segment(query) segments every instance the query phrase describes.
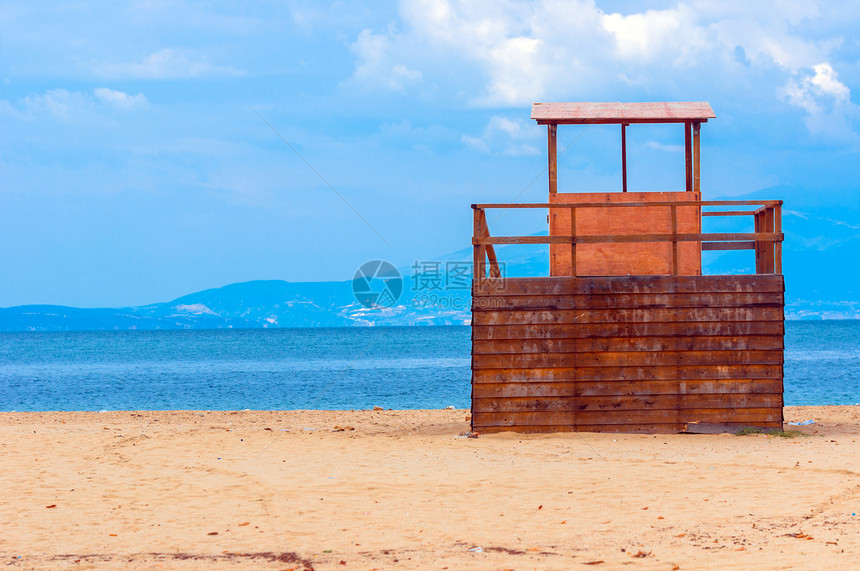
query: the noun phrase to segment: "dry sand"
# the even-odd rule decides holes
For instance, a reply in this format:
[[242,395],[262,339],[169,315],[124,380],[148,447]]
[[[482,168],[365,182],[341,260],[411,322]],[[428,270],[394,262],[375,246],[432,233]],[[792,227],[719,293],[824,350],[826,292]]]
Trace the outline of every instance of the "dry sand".
[[787,407],[786,420],[814,419],[816,424],[799,429],[810,436],[794,438],[725,435],[511,434],[457,437],[468,428],[467,411],[391,411],[0,413],[0,563],[12,569],[219,569],[223,568],[328,569],[569,569],[584,566],[642,569],[860,569],[860,514],[860,407]]

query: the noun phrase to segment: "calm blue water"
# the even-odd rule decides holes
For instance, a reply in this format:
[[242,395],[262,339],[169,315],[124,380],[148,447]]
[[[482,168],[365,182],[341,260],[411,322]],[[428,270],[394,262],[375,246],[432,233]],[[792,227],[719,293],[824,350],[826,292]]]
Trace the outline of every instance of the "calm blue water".
[[[398,328],[286,329],[268,330],[58,332],[44,333],[0,333],[0,410],[8,410],[234,409],[336,409],[367,408],[377,405],[389,408],[439,408],[450,405],[468,409],[470,394],[470,329],[466,327],[404,327]],[[785,404],[854,404],[860,402],[860,321],[826,321],[822,322],[786,322]]]

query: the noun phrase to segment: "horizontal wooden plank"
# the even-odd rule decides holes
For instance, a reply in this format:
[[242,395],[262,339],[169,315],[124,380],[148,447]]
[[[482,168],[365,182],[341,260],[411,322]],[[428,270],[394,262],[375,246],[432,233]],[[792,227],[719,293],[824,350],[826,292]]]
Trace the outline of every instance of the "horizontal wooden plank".
[[780,321],[753,321],[690,322],[684,323],[674,322],[622,323],[600,324],[502,325],[486,326],[472,325],[472,335],[474,340],[487,339],[511,339],[515,340],[538,339],[593,338],[621,337],[676,336],[680,337],[711,336],[784,335],[784,322]]
[[713,394],[605,396],[549,397],[540,398],[530,397],[475,398],[472,403],[472,413],[493,412],[514,412],[565,411],[578,413],[588,411],[616,411],[694,409],[713,408],[782,408],[783,402],[781,393],[749,393],[745,394]]
[[746,210],[735,210],[733,211],[715,211],[703,212],[700,214],[704,217],[733,216],[754,215],[756,211]]
[[539,123],[549,123],[558,124],[573,123],[582,124],[611,122],[620,123],[678,122],[682,123],[691,121],[704,122],[716,116],[708,102],[537,102],[532,104],[531,118]]
[[482,355],[472,355],[472,370],[489,369],[565,367],[645,367],[667,365],[689,366],[706,365],[731,365],[746,364],[779,365],[783,364],[783,351],[757,351],[753,350],[741,351],[631,351],[570,353],[529,353]]
[[740,250],[756,249],[756,241],[737,241],[735,242],[703,242],[700,248],[704,251]]
[[[545,203],[481,203],[471,204],[471,208],[479,210],[494,209],[527,209],[584,207],[589,208],[605,207],[609,208],[616,207],[639,207],[662,206],[760,206],[757,212],[769,206],[783,205],[783,200],[739,200],[735,201],[723,200],[683,200],[681,201],[667,201],[613,202],[600,203],[590,202],[577,202],[573,201]],[[570,195],[579,193],[566,193]]]
[[541,368],[520,368],[472,370],[472,384],[487,383],[524,382],[535,383],[571,381],[635,381],[668,380],[723,379],[782,379],[783,369],[781,365],[725,365],[676,366],[614,367]]
[[713,351],[728,350],[735,351],[758,350],[783,350],[783,336],[741,336],[645,337],[618,337],[574,339],[473,340],[472,354],[477,355],[536,353],[566,353],[636,351]]
[[784,294],[780,292],[704,292],[697,293],[624,294],[606,295],[499,295],[474,297],[472,303],[472,311],[514,310],[535,309],[555,310],[564,309],[617,309],[656,308],[735,308],[784,307]]
[[783,393],[783,381],[779,379],[705,379],[685,380],[674,379],[670,380],[650,380],[570,381],[474,383],[472,387],[472,399],[491,398],[519,398],[523,397],[542,398],[552,398],[606,396],[690,395],[707,394]]
[[784,234],[775,232],[756,232],[754,233],[680,233],[672,234],[660,233],[638,234],[611,234],[566,236],[562,235],[544,236],[495,236],[473,237],[472,245],[548,244],[595,244],[618,243],[628,244],[633,243],[684,242],[756,241],[761,242],[784,242]]
[[539,277],[507,278],[490,282],[486,280],[473,280],[473,295],[570,295],[684,293],[725,292],[748,292],[753,293],[784,292],[784,277],[778,274],[752,275],[664,276]]
[[472,325],[514,325],[537,324],[586,323],[653,322],[774,321],[784,320],[783,307],[761,307],[759,308],[662,308],[640,309],[613,309],[529,310],[521,310],[508,311],[500,310],[474,311],[472,319]]
[[[519,426],[515,427],[507,426],[495,426],[471,427],[477,432],[485,434],[507,432],[515,432],[524,434],[533,433],[593,432],[612,433],[657,434],[673,434],[683,432],[691,425],[687,423],[653,423],[626,425],[622,424],[610,425],[588,425],[580,424],[575,426],[563,425]],[[720,423],[732,432],[752,426],[761,428],[782,430],[783,426],[781,421],[771,421],[769,422],[754,422]]]
[[472,426],[477,428],[491,426],[521,426],[566,425],[575,426],[580,424],[600,425],[675,423],[706,422],[736,422],[741,423],[782,422],[782,407],[762,408],[719,408],[656,410],[636,410],[561,412],[553,411],[531,412],[476,412],[472,414]]

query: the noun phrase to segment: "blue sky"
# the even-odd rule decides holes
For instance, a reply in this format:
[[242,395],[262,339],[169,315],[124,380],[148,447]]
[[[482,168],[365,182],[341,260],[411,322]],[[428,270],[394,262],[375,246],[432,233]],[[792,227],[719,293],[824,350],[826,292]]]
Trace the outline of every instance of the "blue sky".
[[[854,93],[860,82],[860,6],[806,0],[653,2],[646,12],[638,2],[536,0],[531,2],[411,0],[380,2],[198,2],[148,0],[136,2],[77,2],[2,3],[0,16],[0,306],[47,303],[87,306],[123,306],[163,301],[201,289],[252,279],[345,280],[367,259],[385,258],[400,266],[467,247],[471,236],[471,202],[545,201],[545,132],[528,119],[533,101],[710,101],[718,117],[703,127],[703,189],[707,198],[738,195],[777,185],[790,185],[812,195],[853,188],[857,179],[860,119]],[[560,191],[620,189],[618,128],[561,128]],[[630,190],[681,190],[683,135],[679,127],[630,128]],[[497,228],[527,233],[542,229],[538,223],[506,215]],[[297,156],[266,121],[304,158]]]

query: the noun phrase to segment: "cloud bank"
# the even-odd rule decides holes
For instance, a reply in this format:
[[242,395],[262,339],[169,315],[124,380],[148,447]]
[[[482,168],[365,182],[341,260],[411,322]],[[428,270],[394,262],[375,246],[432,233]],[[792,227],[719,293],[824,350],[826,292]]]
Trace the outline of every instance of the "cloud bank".
[[[400,19],[379,32],[364,28],[351,46],[357,62],[352,79],[367,89],[421,92],[434,89],[478,108],[524,107],[534,101],[622,99],[626,92],[653,94],[652,99],[691,99],[693,94],[707,100],[707,94],[742,97],[747,105],[765,108],[786,103],[804,111],[810,133],[842,140],[855,129],[856,112],[849,87],[839,80],[839,68],[850,63],[838,60],[844,41],[839,34],[823,35],[815,29],[841,29],[835,23],[852,9],[785,0],[758,3],[697,1],[676,4],[664,9],[624,13],[608,11],[592,0],[519,2],[482,0],[402,0],[399,9]],[[452,74],[462,78],[459,85],[450,83]]]

